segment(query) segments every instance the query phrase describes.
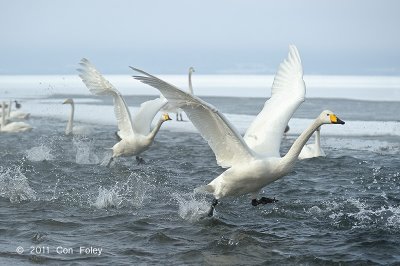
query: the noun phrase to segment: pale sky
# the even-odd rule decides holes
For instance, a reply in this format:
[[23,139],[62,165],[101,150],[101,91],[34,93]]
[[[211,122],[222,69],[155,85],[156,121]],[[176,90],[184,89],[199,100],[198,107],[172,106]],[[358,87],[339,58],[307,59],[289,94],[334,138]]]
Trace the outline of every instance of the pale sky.
[[280,0],[272,1],[250,0],[201,0],[196,1],[182,0],[36,0],[0,0],[0,74],[75,74],[80,58],[85,57],[92,61],[104,74],[130,74],[129,64],[153,73],[174,74],[185,74],[190,66],[195,67],[197,74],[239,73],[273,74],[287,53],[289,44],[295,44],[299,49],[303,62],[305,74],[386,75],[400,75],[400,0]]

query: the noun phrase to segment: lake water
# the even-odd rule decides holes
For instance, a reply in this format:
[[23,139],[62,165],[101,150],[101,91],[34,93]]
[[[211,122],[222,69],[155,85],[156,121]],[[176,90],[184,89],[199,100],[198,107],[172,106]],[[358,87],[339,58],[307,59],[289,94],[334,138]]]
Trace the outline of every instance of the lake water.
[[[4,265],[44,264],[103,265],[179,265],[206,264],[210,265],[319,264],[399,264],[400,258],[400,102],[366,101],[331,98],[312,98],[305,101],[289,123],[291,129],[282,142],[282,153],[286,152],[296,138],[323,109],[330,109],[346,122],[345,126],[327,125],[321,129],[322,145],[327,157],[299,161],[290,174],[265,188],[261,194],[278,199],[277,203],[254,207],[247,196],[221,199],[213,218],[204,218],[212,200],[210,196],[193,193],[194,189],[209,182],[223,171],[216,163],[214,154],[190,122],[167,121],[162,127],[152,147],[142,155],[146,163],[138,166],[134,158],[118,158],[110,169],[101,165],[116,142],[114,134],[116,128],[111,99],[71,93],[67,90],[26,98],[27,91],[6,94],[8,99],[17,94],[22,101],[22,110],[32,112],[29,122],[34,128],[31,132],[16,134],[0,134],[0,262]],[[266,99],[254,97],[215,97],[207,96],[202,98],[217,107],[243,133],[262,107]],[[66,97],[74,97],[77,123],[85,136],[66,137],[64,133],[69,107],[61,104]],[[131,95],[126,98],[133,114],[141,102],[155,98],[150,95]]]

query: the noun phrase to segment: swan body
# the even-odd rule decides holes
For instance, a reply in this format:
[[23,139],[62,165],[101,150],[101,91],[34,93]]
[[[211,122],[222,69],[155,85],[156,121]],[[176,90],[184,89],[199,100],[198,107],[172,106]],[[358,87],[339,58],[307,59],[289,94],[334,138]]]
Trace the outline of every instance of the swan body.
[[288,174],[293,168],[302,148],[316,129],[323,124],[345,124],[334,113],[328,110],[322,112],[316,119],[297,139],[284,157],[279,156],[280,144],[285,129],[292,115],[305,98],[305,85],[303,79],[303,72],[300,57],[296,47],[291,44],[288,56],[281,64],[275,77],[271,92],[271,98],[266,101],[263,109],[254,120],[243,137],[239,133],[222,114],[216,108],[197,97],[185,92],[166,82],[141,70],[131,67],[135,71],[142,73],[134,78],[159,90],[168,100],[172,104],[183,109],[202,136],[206,140],[216,156],[217,163],[221,166],[228,169],[203,188],[207,192],[212,193],[215,198],[210,213],[211,214],[219,199],[229,196],[237,196],[245,194],[251,195],[253,205],[268,203],[270,199],[264,198],[259,201],[255,198],[263,187]]
[[112,148],[113,153],[109,163],[116,157],[138,155],[149,148],[151,145],[162,124],[166,121],[171,120],[168,114],[163,114],[153,129],[151,129],[151,125],[152,121],[161,108],[167,104],[167,100],[164,98],[159,98],[142,103],[136,115],[132,118],[126,102],[118,90],[107,80],[100,73],[87,59],[83,58],[80,63],[82,68],[78,69],[81,78],[90,91],[92,93],[96,95],[109,95],[113,97],[114,101],[114,110],[119,130],[117,134],[120,139]]
[[[32,127],[28,124],[24,122],[7,122],[5,115],[2,116],[2,121],[0,125],[0,132],[7,132],[12,133],[23,132],[32,130]],[[2,113],[5,114],[6,114],[5,107],[5,102],[3,102],[2,107]]]
[[23,119],[25,120],[30,118],[30,113],[28,113],[20,111],[12,111],[9,116],[9,118],[14,119]]
[[320,128],[318,128],[315,132],[315,143],[313,144],[309,144],[304,146],[300,153],[298,158],[301,160],[310,158],[319,157],[324,157],[326,156],[324,152],[321,147],[320,142]]

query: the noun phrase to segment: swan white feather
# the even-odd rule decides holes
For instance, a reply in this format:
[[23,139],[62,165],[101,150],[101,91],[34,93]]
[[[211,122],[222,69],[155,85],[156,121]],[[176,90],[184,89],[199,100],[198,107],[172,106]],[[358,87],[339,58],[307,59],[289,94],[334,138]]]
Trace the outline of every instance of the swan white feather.
[[299,54],[295,46],[291,45],[289,48],[289,53],[287,58],[280,65],[272,86],[270,99],[265,104],[263,109],[251,124],[245,134],[244,139],[250,148],[262,155],[267,156],[279,156],[281,139],[285,129],[290,119],[295,111],[305,99],[305,84],[303,80],[303,71]]
[[114,110],[117,121],[120,136],[130,136],[134,134],[131,116],[128,108],[126,103],[124,99],[120,93],[109,81],[104,78],[101,74],[87,59],[83,58],[79,64],[83,67],[80,69],[78,69],[81,78],[91,93],[95,95],[109,95],[113,97],[114,103]]
[[[163,111],[167,112],[171,112],[176,113],[176,120],[179,121],[183,121],[182,116],[182,109],[178,108],[172,104],[171,103],[167,103],[163,108]],[[190,67],[188,73],[188,83],[189,87],[188,92],[193,95],[194,95],[194,92],[192,84],[192,75],[195,71],[196,70],[192,67]],[[163,96],[161,95],[161,97],[165,97]]]
[[141,70],[131,67],[132,69],[145,75],[146,76],[136,76],[134,77],[142,82],[159,89],[164,96],[168,99],[169,103],[183,109],[203,137],[208,143],[215,154],[217,162],[221,167],[230,167],[235,164],[240,162],[244,159],[248,159],[253,156],[252,151],[248,148],[239,132],[235,129],[222,113],[210,104],[191,94],[181,90],[176,87]]

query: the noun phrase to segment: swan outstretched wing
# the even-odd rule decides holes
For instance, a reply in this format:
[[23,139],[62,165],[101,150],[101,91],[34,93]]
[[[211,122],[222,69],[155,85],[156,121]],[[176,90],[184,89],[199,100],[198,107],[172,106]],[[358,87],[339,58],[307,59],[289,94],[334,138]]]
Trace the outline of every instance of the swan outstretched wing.
[[157,89],[167,98],[169,103],[183,109],[202,136],[206,140],[216,156],[217,163],[223,167],[229,167],[234,164],[246,162],[253,157],[253,153],[248,147],[239,133],[230,123],[223,114],[219,112],[216,108],[197,97],[181,90],[174,86],[164,81],[141,70],[131,67],[135,71],[143,75],[133,77],[136,79]]
[[111,95],[114,100],[114,110],[117,121],[119,131],[118,133],[121,138],[134,134],[131,117],[129,110],[125,101],[120,93],[109,81],[104,78],[101,74],[87,59],[83,58],[80,63],[82,68],[77,70],[81,73],[79,75],[91,93],[98,95]]
[[146,135],[150,132],[151,128],[151,123],[155,116],[160,110],[163,106],[164,106],[169,102],[163,97],[161,98],[162,97],[156,99],[147,101],[142,103],[136,115],[134,115],[133,120],[133,128],[135,133],[140,133],[138,134]]
[[289,52],[288,56],[280,65],[272,86],[271,94],[271,98],[267,100],[262,111],[258,115],[252,123],[245,134],[244,139],[248,146],[256,152],[265,156],[280,156],[279,152],[281,140],[285,128],[293,114],[305,98],[305,84],[303,78],[303,71],[300,57],[297,48],[292,44],[289,48]]

